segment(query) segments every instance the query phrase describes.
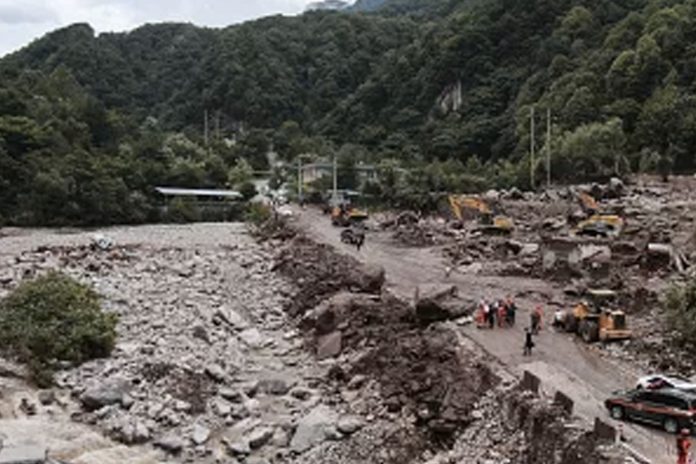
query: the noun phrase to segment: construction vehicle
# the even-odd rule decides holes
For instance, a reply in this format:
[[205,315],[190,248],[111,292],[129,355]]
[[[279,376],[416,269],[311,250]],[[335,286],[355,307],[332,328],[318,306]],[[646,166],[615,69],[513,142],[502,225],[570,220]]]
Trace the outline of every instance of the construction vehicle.
[[615,308],[616,291],[601,289],[599,290],[588,290],[587,295],[587,300],[581,302],[570,311],[566,312],[563,319],[563,326],[565,331],[578,334],[585,342],[590,343],[601,341],[624,340],[632,337],[632,332],[627,326],[626,315],[624,311]]
[[586,217],[590,217],[599,213],[599,206],[597,202],[594,197],[589,194],[585,192],[580,192],[578,195],[578,200],[582,209],[582,210]]
[[349,204],[343,203],[332,208],[331,217],[332,225],[340,227],[345,227],[364,222],[369,217],[367,212],[354,207]]
[[623,229],[624,221],[620,216],[602,213],[599,204],[591,194],[584,192],[580,192],[577,196],[578,201],[582,210],[582,214],[574,218],[578,221],[575,226],[571,231],[572,235],[598,237],[605,238],[618,236]]
[[624,219],[617,215],[596,214],[580,222],[577,225],[572,231],[573,235],[597,237],[605,238],[619,236],[624,226]]
[[483,200],[474,196],[450,195],[448,198],[451,209],[454,215],[459,221],[472,220],[477,220],[481,226],[479,230],[488,233],[506,235],[511,233],[514,227],[511,219],[501,215],[496,215],[489,205]]

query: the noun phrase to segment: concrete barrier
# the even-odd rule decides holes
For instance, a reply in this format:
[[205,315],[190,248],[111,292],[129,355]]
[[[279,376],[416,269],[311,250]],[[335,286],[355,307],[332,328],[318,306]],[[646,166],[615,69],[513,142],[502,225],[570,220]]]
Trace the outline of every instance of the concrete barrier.
[[537,394],[539,393],[541,382],[539,378],[535,375],[528,371],[524,371],[521,386],[525,390],[527,390]]
[[616,428],[598,418],[595,418],[594,432],[595,436],[599,439],[615,442],[617,438],[617,432]]
[[565,413],[569,416],[573,415],[574,405],[574,401],[569,397],[561,391],[557,391],[554,398],[553,404],[558,406],[562,408]]

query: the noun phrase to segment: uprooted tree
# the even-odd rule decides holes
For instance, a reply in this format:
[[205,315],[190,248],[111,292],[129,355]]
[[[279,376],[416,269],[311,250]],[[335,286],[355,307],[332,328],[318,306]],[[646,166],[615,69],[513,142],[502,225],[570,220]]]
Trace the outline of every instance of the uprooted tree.
[[116,337],[117,315],[104,313],[101,308],[99,295],[89,287],[59,272],[52,272],[34,280],[23,283],[0,302],[0,348],[9,355],[28,365],[34,381],[41,386],[51,384],[53,371],[58,361],[79,364],[91,359],[109,356],[113,348]]

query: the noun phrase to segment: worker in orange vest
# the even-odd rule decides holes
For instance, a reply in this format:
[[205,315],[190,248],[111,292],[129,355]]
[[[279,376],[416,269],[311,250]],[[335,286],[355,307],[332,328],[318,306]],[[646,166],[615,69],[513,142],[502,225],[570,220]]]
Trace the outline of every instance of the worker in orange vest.
[[481,300],[476,315],[477,328],[482,328],[485,326],[487,319],[487,305],[484,300]]
[[532,312],[530,316],[531,318],[531,329],[533,334],[536,334],[542,329],[543,311],[539,304]]
[[505,327],[507,319],[507,305],[505,301],[501,299],[498,303],[498,315],[497,313],[498,321],[498,326],[501,328]]
[[683,429],[678,437],[676,442],[677,446],[678,459],[677,464],[688,464],[689,455],[690,449],[691,444],[689,438],[689,429]]

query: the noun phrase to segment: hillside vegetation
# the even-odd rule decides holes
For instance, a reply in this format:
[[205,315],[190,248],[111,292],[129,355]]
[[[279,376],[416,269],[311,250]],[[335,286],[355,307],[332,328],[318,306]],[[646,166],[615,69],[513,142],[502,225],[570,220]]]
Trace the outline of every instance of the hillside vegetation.
[[[344,167],[362,161],[379,164],[382,182],[365,188],[386,202],[403,193],[413,197],[439,191],[468,191],[497,186],[529,186],[530,109],[536,106],[537,150],[546,147],[546,109],[552,110],[553,180],[560,182],[595,179],[638,171],[693,171],[696,142],[696,1],[659,0],[487,0],[389,0],[383,3],[365,0],[358,3],[360,12],[312,12],[296,17],[271,17],[223,29],[208,29],[182,24],[146,25],[129,33],[97,35],[87,24],[59,29],[0,61],[0,222],[23,224],[138,222],[154,219],[153,185],[240,187],[254,170],[268,170],[265,154],[271,147],[287,162],[304,153],[338,157]],[[204,148],[203,121],[207,109],[212,142]],[[220,140],[235,135],[237,142],[233,147]],[[399,168],[410,168],[406,177],[395,174]],[[545,168],[541,161],[536,168],[541,179]]]

